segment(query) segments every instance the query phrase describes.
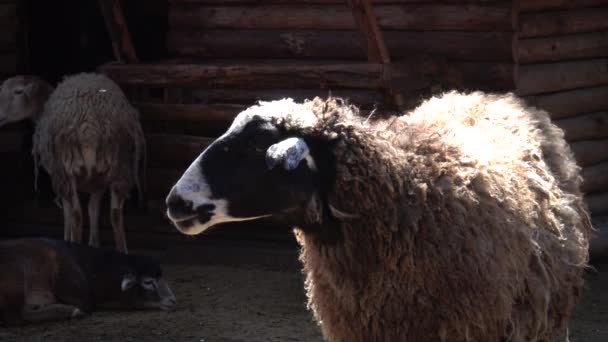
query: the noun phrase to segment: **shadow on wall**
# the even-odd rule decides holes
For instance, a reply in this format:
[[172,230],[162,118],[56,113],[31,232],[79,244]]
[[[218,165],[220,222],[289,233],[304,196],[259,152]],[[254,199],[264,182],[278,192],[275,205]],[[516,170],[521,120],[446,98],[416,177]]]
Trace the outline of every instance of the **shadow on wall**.
[[[99,9],[98,0],[60,0],[58,1],[30,1],[26,15],[29,28],[29,67],[25,67],[27,73],[39,75],[53,83],[59,81],[64,75],[93,70],[101,64],[114,60],[111,41],[107,32],[104,20]],[[165,38],[168,26],[168,0],[131,0],[122,2],[126,18],[138,56],[143,61],[147,61],[166,58]]]

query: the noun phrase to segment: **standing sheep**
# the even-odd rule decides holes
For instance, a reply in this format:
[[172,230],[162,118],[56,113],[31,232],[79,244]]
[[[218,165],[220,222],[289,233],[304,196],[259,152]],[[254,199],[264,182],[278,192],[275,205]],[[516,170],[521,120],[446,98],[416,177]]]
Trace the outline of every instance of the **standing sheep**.
[[309,303],[327,341],[553,341],[567,326],[571,311],[580,294],[591,226],[579,189],[580,174],[560,129],[550,123],[547,113],[525,106],[515,96],[452,92],[430,99],[406,116],[372,122],[359,118],[356,108],[337,99],[315,100],[300,104],[287,100],[261,103],[239,114],[228,131],[207,148],[185,172],[167,197],[168,215],[180,232],[190,235],[199,234],[217,223],[269,217],[293,226],[300,245]]
[[50,85],[38,78],[19,76],[5,80],[0,90],[0,125],[29,118],[34,121],[36,127],[33,140],[33,154],[37,172],[40,163],[50,175],[54,191],[61,200],[64,219],[64,239],[81,243],[83,217],[78,192],[90,193],[88,208],[90,223],[89,245],[99,246],[98,224],[102,197],[109,188],[111,196],[111,220],[117,249],[126,253],[127,249],[123,224],[123,204],[134,184],[141,191],[139,179],[140,166],[145,164],[145,142],[137,111],[132,107],[119,87],[104,75],[84,73],[66,77],[53,91]]

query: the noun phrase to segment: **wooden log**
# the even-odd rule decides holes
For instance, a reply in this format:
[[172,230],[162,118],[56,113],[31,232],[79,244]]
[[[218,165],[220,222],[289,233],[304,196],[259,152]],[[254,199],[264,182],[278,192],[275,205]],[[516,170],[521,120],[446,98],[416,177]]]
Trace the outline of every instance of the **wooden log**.
[[361,32],[364,38],[364,44],[368,61],[376,63],[381,63],[386,64],[390,63],[390,56],[386,46],[384,37],[370,0],[349,0],[346,2],[350,5],[351,11],[349,17],[356,23],[355,27]]
[[116,60],[130,63],[134,63],[138,61],[136,54],[122,9],[121,2],[120,0],[98,0],[99,5],[111,39],[114,53]]
[[601,162],[608,161],[608,139],[601,140],[589,140],[574,142],[570,146],[575,155],[578,164],[582,166],[589,166],[597,164]]
[[608,255],[608,216],[597,216],[593,218],[593,224],[594,230],[591,237],[590,242],[589,248],[590,260],[593,261],[597,259],[604,258]]
[[330,95],[347,99],[353,104],[367,108],[383,105],[384,101],[383,94],[377,90],[333,89],[332,90],[310,89],[245,89],[236,91],[233,89],[193,89],[191,92],[193,103],[213,104],[218,103],[242,104],[248,106],[252,105],[260,101],[266,101],[277,100],[288,97],[300,102],[308,99],[312,99],[316,97],[326,97]]
[[173,168],[183,170],[194,161],[195,158],[209,145],[214,141],[214,138],[160,134],[146,134],[146,138],[148,150],[148,166],[160,168]]
[[581,189],[585,193],[608,192],[608,162],[604,162],[599,164],[591,166],[585,167],[582,170],[583,183]]
[[449,88],[463,89],[483,89],[487,91],[506,91],[515,89],[515,72],[516,66],[512,63],[498,63],[476,62],[451,62],[443,74],[438,74],[441,78],[440,82]]
[[529,63],[562,61],[574,59],[606,57],[608,54],[608,32],[594,32],[592,33],[586,33],[561,36],[534,38],[520,39],[518,43],[518,54],[520,63],[524,64]]
[[[288,4],[284,5],[242,6],[172,6],[170,13],[170,28],[175,29],[302,29],[333,30],[351,30],[358,29],[352,13],[342,0],[341,4],[332,5]],[[385,30],[472,31],[511,31],[510,4],[506,3],[478,4],[426,4],[404,5],[374,5],[373,11],[381,28]]]
[[15,73],[17,69],[17,57],[15,53],[11,53],[0,53],[0,74],[11,75]]
[[[213,5],[222,5],[226,4],[235,5],[257,5],[280,4],[344,4],[344,0],[169,0],[172,5],[186,4]],[[438,0],[374,0],[373,4],[402,4],[419,3],[423,4],[428,3],[457,3],[462,4],[463,2],[470,3],[490,3],[498,1],[496,0]]]
[[603,111],[608,110],[608,86],[579,89],[549,94],[547,95],[528,96],[524,98],[531,104],[549,112],[552,119],[557,119],[574,116],[579,114]]
[[308,87],[326,89],[336,87],[344,88],[376,89],[382,87],[382,65],[366,63],[332,64],[317,65],[313,64],[291,64],[260,63],[254,64],[219,65],[189,64],[144,64],[130,65],[110,64],[100,67],[102,71],[121,84],[132,84],[162,86],[193,86],[210,88],[225,87],[260,88],[304,88]]
[[[353,31],[287,30],[214,30],[202,32],[171,30],[168,35],[168,47],[171,54],[184,57],[229,58],[309,58],[365,59],[366,55],[357,32]],[[512,34],[497,32],[414,32],[388,31],[384,33],[388,50],[393,60],[410,57],[414,54],[422,54],[434,56],[444,56],[454,60],[473,61],[512,61]]]
[[535,11],[557,10],[566,9],[577,8],[594,7],[606,5],[608,4],[608,0],[536,0],[532,1],[521,1],[520,9],[522,12]]
[[246,106],[229,104],[198,105],[168,104],[142,103],[134,103],[141,113],[142,120],[172,121],[185,122],[200,122],[212,125],[219,123],[223,124],[227,122],[231,122],[242,110],[246,109]]
[[522,13],[519,18],[519,29],[518,33],[520,38],[541,37],[579,33],[604,31],[608,30],[608,20],[604,20],[608,17],[608,8],[586,8],[584,9],[570,10],[554,12],[546,12]]
[[608,112],[599,112],[595,113],[591,113],[563,119],[555,120],[555,124],[564,130],[566,139],[570,142],[593,139],[599,139],[608,138]]
[[517,77],[517,86],[516,91],[518,95],[526,95],[546,93],[579,88],[591,87],[601,85],[608,84],[608,58],[596,59],[555,63],[525,65],[521,65],[518,70]]
[[146,195],[150,198],[162,198],[166,197],[173,186],[179,179],[187,168],[185,167],[181,169],[153,168],[148,168],[147,173],[147,186]]
[[589,194],[585,196],[585,200],[592,215],[602,215],[608,213],[608,191],[603,193],[597,193]]

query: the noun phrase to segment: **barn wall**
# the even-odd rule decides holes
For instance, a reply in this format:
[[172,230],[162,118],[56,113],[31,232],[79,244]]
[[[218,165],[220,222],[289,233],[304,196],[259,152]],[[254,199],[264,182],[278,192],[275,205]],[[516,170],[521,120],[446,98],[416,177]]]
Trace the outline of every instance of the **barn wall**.
[[608,19],[608,0],[560,1],[539,0],[535,2],[522,1],[518,19],[518,33],[517,56],[519,63],[517,78],[517,93],[526,97],[528,101],[549,111],[557,124],[565,130],[566,138],[570,143],[583,170],[584,183],[583,190],[593,215],[608,215]]

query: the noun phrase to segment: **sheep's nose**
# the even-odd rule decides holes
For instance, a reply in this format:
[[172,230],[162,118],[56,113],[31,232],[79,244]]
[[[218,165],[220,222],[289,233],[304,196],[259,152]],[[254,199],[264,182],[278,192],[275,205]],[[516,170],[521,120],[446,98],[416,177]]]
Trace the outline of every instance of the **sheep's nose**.
[[185,200],[175,192],[174,188],[167,197],[166,200],[167,210],[167,214],[171,220],[177,221],[189,218],[196,215],[191,201]]

